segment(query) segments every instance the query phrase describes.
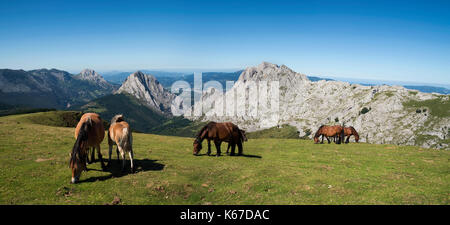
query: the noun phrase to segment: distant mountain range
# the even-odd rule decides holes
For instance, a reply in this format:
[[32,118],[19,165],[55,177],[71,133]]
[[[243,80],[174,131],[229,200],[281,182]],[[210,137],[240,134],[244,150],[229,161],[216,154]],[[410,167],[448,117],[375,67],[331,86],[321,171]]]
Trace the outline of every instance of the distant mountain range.
[[106,82],[99,74],[92,70],[83,70],[80,74],[74,75],[67,72],[55,69],[43,69],[27,71],[20,70],[0,69],[0,102],[11,105],[41,108],[50,108],[65,109],[72,106],[86,103],[92,100],[112,93],[118,86]]
[[[450,89],[443,87],[434,86],[428,85],[421,85],[401,84],[401,82],[393,82],[392,84],[387,81],[379,81],[376,83],[371,83],[370,80],[337,78],[327,78],[316,76],[307,76],[309,80],[314,82],[322,80],[329,81],[341,81],[348,82],[351,84],[358,84],[366,86],[374,86],[383,84],[392,85],[397,85],[402,86],[406,88],[416,90],[427,93],[431,93],[450,94]],[[194,74],[190,73],[173,72],[149,70],[142,70],[143,73],[150,74],[154,76],[166,89],[170,89],[171,85],[176,81],[180,80],[187,81],[193,88],[193,80]],[[213,80],[219,81],[225,88],[225,81],[236,81],[239,77],[243,70],[240,70],[235,72],[203,72],[203,82],[207,82]],[[104,77],[108,82],[116,84],[120,84],[133,72],[122,72],[117,71],[113,72],[105,73]]]

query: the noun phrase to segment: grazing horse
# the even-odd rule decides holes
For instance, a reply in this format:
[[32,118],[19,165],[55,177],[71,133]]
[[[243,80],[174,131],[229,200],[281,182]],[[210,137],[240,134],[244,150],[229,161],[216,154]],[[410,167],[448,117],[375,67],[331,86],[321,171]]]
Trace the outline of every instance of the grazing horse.
[[124,171],[125,165],[125,153],[129,154],[131,166],[131,172],[134,172],[133,159],[134,155],[132,147],[132,133],[130,127],[128,123],[123,120],[123,115],[117,115],[112,118],[110,127],[108,131],[109,158],[108,165],[109,166],[111,161],[111,157],[113,145],[117,145],[116,151],[118,160],[119,160],[119,151],[122,158],[122,172]]
[[344,139],[344,131],[343,127],[338,125],[332,126],[330,126],[322,125],[317,131],[314,136],[314,142],[317,143],[319,142],[319,137],[322,136],[322,142],[320,143],[323,143],[323,137],[326,137],[328,141],[329,144],[330,142],[329,137],[334,137],[334,138],[338,137],[336,143],[337,144],[341,144],[341,143]]
[[100,143],[103,141],[105,133],[102,120],[98,114],[94,113],[85,113],[81,118],[75,129],[75,135],[76,141],[73,147],[71,154],[70,163],[70,167],[72,171],[72,176],[71,183],[74,183],[78,181],[83,170],[87,171],[86,163],[88,156],[88,149],[93,146],[93,153],[97,148],[99,159],[101,163],[103,170],[105,167],[102,158],[100,147]]
[[231,147],[231,156],[235,155],[235,150],[236,144],[238,147],[238,156],[243,154],[242,140],[246,140],[246,137],[242,135],[246,132],[241,132],[239,128],[234,124],[229,122],[219,123],[214,122],[210,122],[206,125],[199,131],[193,144],[194,147],[193,154],[197,156],[202,148],[202,141],[207,138],[208,144],[208,150],[207,154],[210,155],[211,151],[211,145],[210,141],[213,140],[216,148],[217,152],[216,156],[220,156],[221,152],[220,148],[223,141],[228,142]]
[[351,126],[349,127],[345,127],[344,130],[345,135],[347,138],[345,141],[345,143],[349,143],[349,139],[351,135],[354,135],[355,139],[355,142],[359,143],[359,135],[355,129],[355,128]]

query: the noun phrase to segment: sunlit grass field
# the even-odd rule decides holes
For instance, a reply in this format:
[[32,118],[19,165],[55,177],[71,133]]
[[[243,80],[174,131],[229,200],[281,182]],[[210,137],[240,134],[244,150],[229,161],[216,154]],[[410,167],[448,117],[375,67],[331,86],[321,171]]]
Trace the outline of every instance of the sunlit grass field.
[[[346,145],[326,144],[313,144],[313,140],[283,139],[251,139],[244,144],[244,157],[228,156],[216,157],[203,155],[199,156],[192,156],[192,138],[171,137],[137,133],[133,133],[136,173],[118,173],[120,168],[114,151],[111,171],[102,171],[99,162],[88,165],[89,171],[83,173],[79,184],[70,184],[71,173],[68,166],[69,154],[74,142],[74,128],[57,127],[41,125],[30,122],[40,117],[44,121],[48,112],[0,117],[0,204],[217,204],[450,204],[450,150],[425,149],[411,146],[379,145],[360,143],[351,143]],[[106,138],[101,145],[104,159],[108,159]],[[222,146],[222,153],[226,150],[225,142]]]

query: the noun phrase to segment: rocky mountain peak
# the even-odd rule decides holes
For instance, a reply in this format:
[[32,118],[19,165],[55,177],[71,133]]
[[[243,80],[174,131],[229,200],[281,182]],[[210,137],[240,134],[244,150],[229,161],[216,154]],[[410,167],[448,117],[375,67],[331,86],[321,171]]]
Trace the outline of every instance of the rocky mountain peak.
[[84,69],[76,76],[78,79],[85,80],[95,83],[103,88],[109,89],[113,89],[113,86],[109,83],[99,74],[95,71],[91,69]]
[[303,74],[298,73],[292,70],[288,67],[284,65],[280,66],[272,63],[267,62],[263,62],[257,66],[253,67],[249,67],[244,70],[241,74],[238,80],[244,82],[248,80],[259,81],[278,81],[281,83],[286,83],[282,81],[288,81],[295,80],[304,81],[308,80],[307,76]]
[[175,95],[164,89],[162,85],[158,82],[154,76],[142,73],[141,71],[137,71],[131,74],[130,74],[116,93],[127,93],[132,95],[146,105],[164,114],[170,114],[171,110],[171,103],[176,97]]

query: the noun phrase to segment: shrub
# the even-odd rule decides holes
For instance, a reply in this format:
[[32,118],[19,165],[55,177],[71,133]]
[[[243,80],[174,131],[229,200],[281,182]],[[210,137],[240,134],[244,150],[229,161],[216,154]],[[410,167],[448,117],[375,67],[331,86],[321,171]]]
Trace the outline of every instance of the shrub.
[[364,107],[360,112],[360,114],[365,114],[371,110],[366,107]]

